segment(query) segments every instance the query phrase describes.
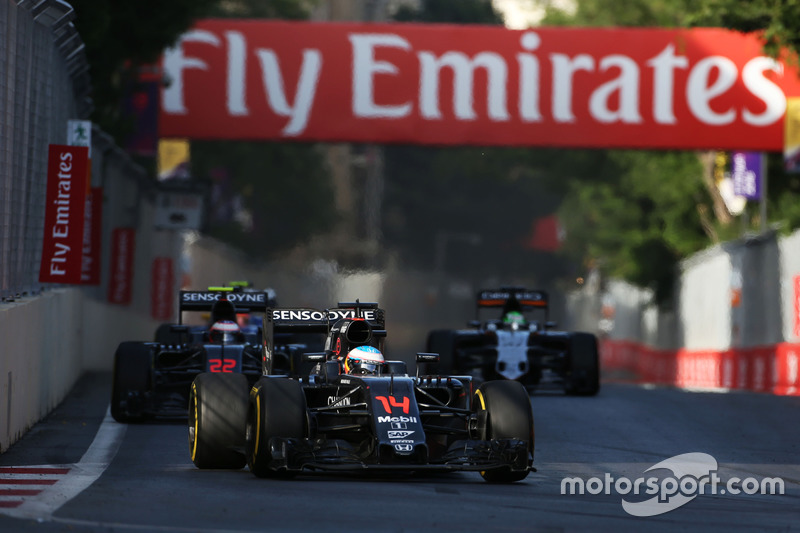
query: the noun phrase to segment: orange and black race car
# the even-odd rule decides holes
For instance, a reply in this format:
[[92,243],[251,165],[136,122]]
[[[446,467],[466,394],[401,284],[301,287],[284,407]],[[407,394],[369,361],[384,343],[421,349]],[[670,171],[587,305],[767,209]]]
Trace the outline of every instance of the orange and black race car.
[[[465,329],[431,331],[428,336],[426,350],[440,355],[440,372],[471,375],[479,380],[491,380],[504,379],[518,381],[530,390],[549,384],[561,385],[568,394],[581,395],[596,395],[599,390],[599,361],[596,335],[590,333],[557,331],[555,322],[549,320],[548,296],[546,292],[518,287],[503,287],[496,289],[479,291],[477,295],[477,319],[470,321]],[[487,310],[501,310],[501,317],[481,321],[482,311]]]

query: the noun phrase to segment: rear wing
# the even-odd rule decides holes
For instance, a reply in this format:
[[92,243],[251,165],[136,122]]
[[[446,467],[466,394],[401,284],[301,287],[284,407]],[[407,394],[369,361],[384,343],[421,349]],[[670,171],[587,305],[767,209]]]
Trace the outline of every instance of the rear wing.
[[477,295],[477,307],[478,311],[483,308],[502,308],[504,313],[511,311],[528,311],[534,309],[543,309],[546,311],[548,307],[548,296],[546,292],[541,290],[532,290],[519,287],[504,287],[499,289],[483,290],[479,291]]
[[336,322],[341,319],[364,319],[375,332],[385,331],[385,311],[379,308],[377,303],[365,303],[357,302],[353,303],[339,302],[337,307],[323,310],[308,308],[270,308],[264,317],[262,331],[264,373],[272,374],[272,357],[275,352],[275,335],[282,333],[291,333],[295,334],[314,333],[328,334]]
[[273,308],[269,309],[264,319],[265,333],[270,323],[273,332],[307,332],[311,333],[318,332],[326,333],[337,320],[345,318],[362,318],[369,322],[373,328],[381,329],[385,327],[385,311],[379,308],[377,303],[341,303],[335,308],[321,310],[309,308]]
[[249,291],[245,292],[228,287],[213,287],[208,290],[202,291],[183,290],[179,291],[179,323],[183,312],[190,311],[211,311],[214,304],[219,300],[224,299],[230,301],[234,306],[237,313],[243,313],[255,311],[265,312],[270,307],[275,306],[275,292],[269,289],[264,291]]

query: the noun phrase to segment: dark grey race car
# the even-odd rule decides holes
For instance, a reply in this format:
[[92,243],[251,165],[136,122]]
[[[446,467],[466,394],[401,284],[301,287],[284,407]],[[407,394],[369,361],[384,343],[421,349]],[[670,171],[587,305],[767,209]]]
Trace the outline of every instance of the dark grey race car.
[[[479,380],[515,380],[531,391],[546,382],[562,386],[567,394],[591,396],[598,393],[600,372],[596,336],[591,333],[556,331],[554,322],[549,321],[547,292],[519,287],[502,287],[494,290],[482,290],[477,295],[478,320],[469,321],[467,329],[451,330],[434,330],[428,334],[426,351],[440,354],[440,371],[445,373],[468,374]],[[501,309],[501,318],[480,321],[480,312],[485,309]],[[540,320],[532,320],[532,314],[538,312]]]
[[[342,375],[338,356],[357,346],[369,345],[382,350],[385,334],[383,312],[377,305],[357,302],[326,310],[288,308],[270,309],[264,321],[263,375],[251,388],[240,375],[207,373],[197,376],[192,386],[189,411],[189,441],[191,458],[198,468],[241,468],[246,465],[258,477],[288,477],[304,471],[477,471],[489,482],[511,482],[523,479],[533,470],[534,428],[529,395],[519,383],[508,381],[485,382],[475,391],[470,376],[419,375],[419,370],[439,360],[435,354],[417,354],[417,375],[408,375],[404,361],[388,361],[373,375]],[[305,359],[316,364],[310,374],[293,377],[273,373],[274,335],[280,332],[322,332],[327,335],[325,352],[304,354]]]
[[178,324],[166,324],[156,335],[160,342],[129,341],[121,343],[115,352],[111,404],[111,415],[119,422],[139,422],[158,417],[186,417],[191,384],[197,375],[204,372],[236,373],[253,383],[261,376],[261,340],[260,327],[254,331],[238,329],[214,339],[211,329],[205,326],[190,326],[183,323],[183,315],[187,312],[210,313],[212,323],[225,322],[233,326],[236,322],[238,313],[264,313],[274,299],[274,294],[269,291],[246,292],[227,289],[201,291],[180,291],[178,301]]

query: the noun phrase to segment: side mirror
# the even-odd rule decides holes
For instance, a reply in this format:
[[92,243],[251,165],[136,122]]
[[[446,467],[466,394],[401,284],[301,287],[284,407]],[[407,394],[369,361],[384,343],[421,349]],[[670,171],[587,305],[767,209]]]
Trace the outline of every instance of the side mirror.
[[440,355],[436,353],[427,353],[421,352],[416,354],[416,363],[438,363],[440,359]]
[[[430,353],[420,352],[416,354],[416,364],[417,362],[416,370],[416,376],[419,377],[420,369],[420,364],[427,364],[438,363],[440,359],[440,355],[435,353]],[[427,372],[427,366],[426,369]]]
[[553,321],[549,321],[545,322],[545,328],[548,329],[553,329],[557,327],[557,322]]
[[170,331],[176,333],[188,333],[189,331],[189,327],[185,325],[179,325],[175,324],[170,326]]
[[305,362],[320,363],[325,362],[327,358],[327,354],[324,352],[311,352],[303,354],[303,359]]
[[470,320],[466,325],[470,328],[479,329],[481,326],[481,321],[479,320]]

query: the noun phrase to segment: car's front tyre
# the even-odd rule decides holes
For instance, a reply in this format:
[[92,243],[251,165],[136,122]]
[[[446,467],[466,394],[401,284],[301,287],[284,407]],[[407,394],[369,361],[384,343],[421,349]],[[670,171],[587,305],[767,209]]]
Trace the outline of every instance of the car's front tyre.
[[[484,439],[488,440],[499,439],[514,439],[523,441],[527,444],[526,463],[533,456],[534,446],[534,424],[530,398],[525,388],[519,382],[503,380],[484,382],[475,393],[474,408],[479,414],[485,416],[486,423]],[[528,470],[513,469],[509,466],[501,468],[483,471],[481,475],[486,481],[494,483],[508,483],[523,480],[528,474]]]
[[286,477],[291,476],[293,472],[276,470],[273,465],[270,441],[273,437],[288,438],[304,438],[306,429],[306,398],[301,384],[293,379],[263,377],[251,388],[247,427],[247,462],[252,473],[259,477],[281,476]]

